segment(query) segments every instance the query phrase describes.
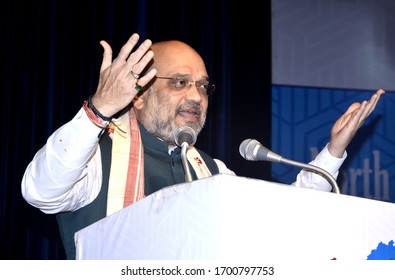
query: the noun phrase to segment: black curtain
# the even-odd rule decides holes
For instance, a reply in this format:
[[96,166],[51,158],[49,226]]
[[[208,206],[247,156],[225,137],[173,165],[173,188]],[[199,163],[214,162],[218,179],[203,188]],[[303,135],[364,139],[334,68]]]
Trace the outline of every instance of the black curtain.
[[45,214],[26,203],[21,196],[21,181],[25,168],[53,131],[72,118],[87,97],[96,91],[102,55],[101,39],[107,40],[113,48],[115,57],[132,32],[138,32],[143,38],[149,38],[153,41],[177,39],[187,42],[204,57],[209,75],[216,81],[216,92],[210,99],[207,124],[196,144],[214,157],[222,160],[240,176],[262,179],[270,179],[270,163],[250,163],[239,156],[239,145],[245,138],[255,138],[265,145],[270,147],[271,116],[271,1],[263,1],[257,6],[256,1],[187,0],[183,1],[139,0],[63,1],[59,0],[35,1],[6,0],[2,2],[0,11],[1,73],[1,114],[0,223],[0,259],[65,259],[54,216]]

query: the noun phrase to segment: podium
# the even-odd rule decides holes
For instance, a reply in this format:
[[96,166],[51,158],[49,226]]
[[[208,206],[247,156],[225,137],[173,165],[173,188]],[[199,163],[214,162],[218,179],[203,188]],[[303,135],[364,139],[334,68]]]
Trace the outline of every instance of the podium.
[[77,232],[75,238],[77,259],[160,260],[280,260],[288,259],[303,260],[366,260],[377,250],[379,245],[384,245],[391,249],[395,236],[395,204],[381,201],[294,187],[277,183],[231,175],[221,174],[187,183],[174,185],[163,189]]

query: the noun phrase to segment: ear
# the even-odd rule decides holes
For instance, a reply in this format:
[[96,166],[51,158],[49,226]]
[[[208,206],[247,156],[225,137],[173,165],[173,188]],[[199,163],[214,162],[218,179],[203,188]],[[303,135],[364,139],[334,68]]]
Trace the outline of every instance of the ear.
[[143,96],[136,96],[133,101],[133,106],[137,109],[139,110],[143,108],[144,106],[144,98],[141,97]]
[[133,100],[133,106],[137,109],[139,110],[143,108],[144,107],[145,99],[146,99],[148,94],[151,94],[152,90],[152,86],[148,85],[145,85],[142,90],[138,92],[138,93]]

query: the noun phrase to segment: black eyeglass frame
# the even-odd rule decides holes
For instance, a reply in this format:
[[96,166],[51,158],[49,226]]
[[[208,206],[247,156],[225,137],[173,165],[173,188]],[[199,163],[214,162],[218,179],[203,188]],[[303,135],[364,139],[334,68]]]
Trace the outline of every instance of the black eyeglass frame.
[[[206,90],[206,94],[205,92],[204,96],[208,97],[212,95],[215,90],[215,86],[216,88],[214,81],[210,79],[206,79],[205,82],[208,82]],[[177,81],[178,80],[187,80],[184,76],[167,77],[161,76],[155,76],[155,78],[162,79],[173,80]],[[187,88],[189,89],[192,84],[194,83],[198,90],[201,88],[203,80],[196,81],[190,80],[189,81],[188,79],[189,85]]]

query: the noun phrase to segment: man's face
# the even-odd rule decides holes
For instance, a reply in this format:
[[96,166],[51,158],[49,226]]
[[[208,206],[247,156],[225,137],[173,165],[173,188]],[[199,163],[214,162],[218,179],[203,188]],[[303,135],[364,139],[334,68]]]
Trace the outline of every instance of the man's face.
[[[170,144],[174,144],[174,130],[183,126],[188,126],[195,130],[198,135],[205,125],[208,103],[208,98],[202,88],[207,82],[207,76],[205,72],[202,76],[200,73],[180,72],[167,74],[165,78],[157,78],[153,84],[144,94],[144,106],[138,113],[138,117],[140,121],[148,131]],[[158,74],[157,77],[165,77]],[[195,81],[199,81],[196,87]]]

